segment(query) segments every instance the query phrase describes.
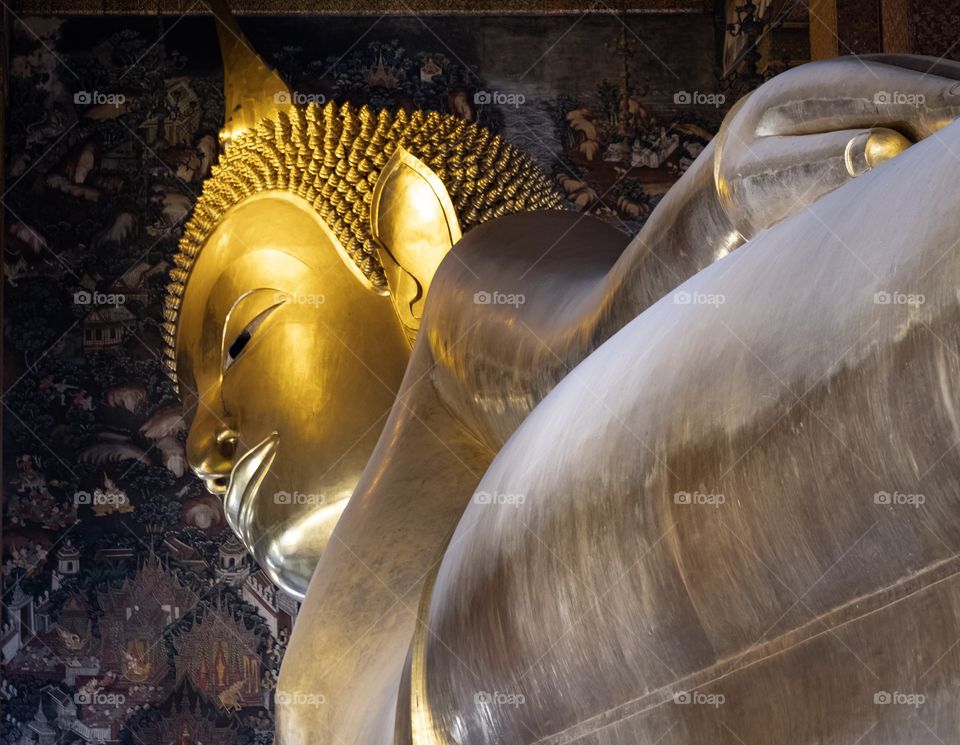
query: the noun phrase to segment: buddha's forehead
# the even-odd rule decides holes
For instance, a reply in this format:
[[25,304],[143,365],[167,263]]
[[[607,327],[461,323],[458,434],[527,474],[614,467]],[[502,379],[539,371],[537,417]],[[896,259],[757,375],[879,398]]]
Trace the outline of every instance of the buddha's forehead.
[[247,200],[226,214],[196,257],[181,300],[176,341],[177,366],[187,387],[202,385],[203,368],[218,365],[224,323],[235,303],[250,292],[262,289],[273,289],[287,293],[304,292],[321,284],[329,285],[333,293],[337,284],[352,277],[338,255],[341,251],[335,239],[313,210],[300,199],[270,193]]

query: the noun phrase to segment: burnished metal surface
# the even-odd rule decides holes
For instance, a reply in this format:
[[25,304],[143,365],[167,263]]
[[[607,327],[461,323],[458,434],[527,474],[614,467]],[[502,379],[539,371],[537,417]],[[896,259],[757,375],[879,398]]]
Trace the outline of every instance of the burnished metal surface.
[[[576,368],[527,418],[488,469],[475,494],[516,495],[514,500],[472,499],[452,538],[433,588],[420,660],[413,659],[427,714],[417,742],[739,743],[746,742],[920,742],[952,736],[959,725],[955,694],[960,664],[956,579],[960,526],[955,515],[960,482],[955,450],[960,434],[956,405],[960,217],[955,209],[960,125],[954,124],[897,159],[802,211],[690,280],[638,317]],[[717,298],[717,304],[677,304],[678,297]]]
[[[197,258],[179,309],[180,392],[192,420],[186,450],[192,467],[212,492],[224,494],[227,520],[273,579],[292,592],[301,594],[331,530],[372,450],[406,365],[409,349],[389,300],[370,291],[337,246],[335,237],[316,213],[306,209],[293,197],[270,191],[244,200],[212,234]],[[356,334],[357,327],[372,329],[372,333]],[[368,385],[372,375],[383,384]]]
[[235,137],[255,127],[262,118],[274,118],[291,99],[289,88],[276,72],[270,68],[259,56],[251,53],[249,45],[232,14],[225,0],[209,0],[208,7],[213,14],[225,70],[229,70],[230,74],[224,76],[224,91],[225,111],[224,124],[219,133],[220,146],[229,145]]
[[[633,242],[589,216],[526,210],[555,205],[538,174],[498,142],[491,153],[484,134],[435,117],[402,122],[352,109],[293,109],[233,140],[188,229],[168,303],[177,374],[187,407],[200,395],[187,449],[193,466],[224,497],[231,524],[275,578],[296,590],[320,555],[284,662],[277,694],[279,743],[850,742],[871,731],[878,742],[921,742],[921,729],[883,696],[922,695],[931,704],[931,726],[955,731],[958,621],[950,591],[960,530],[949,517],[958,484],[950,453],[960,434],[952,392],[957,371],[956,155],[960,150],[958,71],[942,64],[931,74],[874,60],[845,59],[798,68],[767,83],[730,114],[720,135],[664,199]],[[363,190],[401,147],[420,157],[381,224]],[[501,178],[458,170],[461,156],[479,153]],[[474,199],[473,179],[505,197],[499,212]],[[901,636],[913,617],[933,619],[930,636]],[[414,203],[424,187],[430,220],[415,221]],[[430,276],[461,226],[470,228]],[[292,509],[274,491],[306,497]]]
[[[953,216],[955,128],[920,130],[926,112],[865,107],[888,73],[897,82],[902,70],[871,62],[865,79],[846,60],[805,68],[775,80],[734,114],[724,136],[743,142],[761,138],[745,114],[792,103],[798,118],[815,115],[827,92],[848,103],[834,110],[835,148],[793,130],[794,168],[781,160],[784,181],[794,183],[794,217],[765,231],[739,191],[715,189],[727,165],[708,149],[619,259],[597,223],[563,215],[515,215],[469,232],[440,268],[398,404],[313,579],[290,648],[312,651],[286,659],[280,680],[279,735],[281,742],[582,742],[737,741],[719,722],[724,715],[754,741],[857,737],[876,720],[889,719],[882,736],[893,742],[905,725],[893,709],[866,709],[873,717],[835,718],[830,706],[851,708],[837,688],[821,699],[815,691],[830,680],[858,681],[857,657],[870,656],[871,633],[856,642],[867,647],[845,658],[853,637],[817,649],[780,671],[749,677],[760,662],[805,641],[823,644],[909,589],[913,574],[953,555],[940,513],[913,517],[941,533],[922,535],[920,522],[898,535],[881,494],[910,494],[919,478],[948,478],[950,462],[936,461],[956,441],[949,396],[953,355],[911,315],[911,305],[874,299],[928,289],[924,322],[942,338],[955,297],[955,278],[935,267],[959,234]],[[873,172],[846,169],[849,143],[877,128],[931,135],[920,148]],[[736,670],[744,677],[743,700],[727,710],[670,702],[719,692],[701,686]],[[952,107],[953,80],[917,75],[911,81],[935,105]],[[895,412],[920,417],[937,407],[941,430],[892,432]],[[874,688],[851,688],[867,708],[875,696],[907,690],[888,675]],[[517,306],[473,304],[475,292],[525,296]],[[765,713],[792,700],[809,700],[808,717]],[[439,577],[418,623],[420,592],[442,556]],[[911,354],[939,365],[897,386],[890,376],[915,374]],[[956,639],[946,633],[922,653],[932,664]],[[824,174],[837,175],[836,162],[844,165],[834,195],[820,199]],[[736,225],[760,233],[747,249],[726,256],[741,240]],[[843,557],[854,563],[839,580],[826,571]],[[874,519],[877,536],[858,551],[856,541]],[[870,566],[869,557],[904,553],[885,568]],[[561,378],[560,385],[510,439],[518,424]],[[718,493],[732,512],[721,525]],[[902,647],[916,669],[919,648]],[[326,697],[323,707],[308,703],[318,691]],[[877,676],[887,668],[873,650]],[[482,482],[487,461],[503,448]]]
[[395,398],[423,310],[423,300],[438,263],[464,230],[513,211],[559,208],[559,196],[529,159],[491,133],[449,115],[377,111],[336,105],[297,107],[282,102],[290,90],[252,51],[227,11],[218,7],[218,27],[225,63],[226,123],[220,139],[225,149],[186,226],[165,302],[166,364],[180,391],[191,424],[187,444],[187,459],[212,493],[224,495],[226,519],[271,578],[291,594],[302,597],[313,569],[372,451]]
[[394,153],[381,172],[371,197],[370,224],[371,237],[379,249],[378,253],[398,318],[412,344],[419,329],[426,297],[433,277],[438,267],[449,251],[462,237],[457,211],[440,179],[422,162],[400,147]]

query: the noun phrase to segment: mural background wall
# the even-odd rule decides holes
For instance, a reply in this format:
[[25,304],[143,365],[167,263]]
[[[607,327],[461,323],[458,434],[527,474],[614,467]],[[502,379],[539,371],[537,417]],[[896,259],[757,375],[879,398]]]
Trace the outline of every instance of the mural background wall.
[[[222,76],[212,20],[205,18],[25,18],[11,21],[7,68],[4,255],[2,657],[0,742],[267,743],[272,740],[272,690],[298,604],[270,584],[225,525],[220,505],[191,475],[184,457],[185,427],[175,395],[161,368],[160,305],[169,263],[185,219],[217,154],[216,134],[223,117]],[[763,66],[720,80],[725,34],[712,10],[627,15],[261,18],[242,22],[256,49],[278,68],[300,99],[446,111],[485,124],[533,156],[567,196],[571,209],[591,211],[633,235],[661,197],[709,141],[740,89],[806,59],[806,15],[779,3],[780,24],[765,40]]]

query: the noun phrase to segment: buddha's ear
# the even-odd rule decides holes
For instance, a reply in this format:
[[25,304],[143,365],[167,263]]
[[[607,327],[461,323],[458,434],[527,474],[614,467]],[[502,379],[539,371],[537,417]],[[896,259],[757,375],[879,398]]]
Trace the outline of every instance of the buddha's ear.
[[452,201],[441,180],[429,167],[399,146],[381,171],[372,196],[371,211],[371,232],[376,243],[396,311],[411,341],[419,328],[424,302],[434,275],[440,263],[462,234]]

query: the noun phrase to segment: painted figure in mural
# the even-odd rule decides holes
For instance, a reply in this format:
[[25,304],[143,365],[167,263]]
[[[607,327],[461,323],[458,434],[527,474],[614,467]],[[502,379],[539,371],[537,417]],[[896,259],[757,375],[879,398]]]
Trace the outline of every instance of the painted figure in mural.
[[[231,525],[274,578],[297,593],[319,559],[281,671],[277,699],[279,742],[744,742],[858,737],[875,721],[881,741],[917,741],[916,724],[874,708],[876,696],[894,690],[927,695],[947,731],[959,725],[949,690],[958,669],[960,617],[948,597],[960,532],[950,500],[960,487],[948,450],[960,436],[955,406],[959,264],[950,250],[960,232],[956,208],[960,69],[916,58],[843,59],[807,66],[777,77],[734,107],[719,134],[630,242],[599,220],[565,211],[535,166],[496,138],[454,119],[275,104],[283,83],[237,43],[239,30],[222,18],[228,109],[225,152],[188,225],[167,305],[171,368],[192,421],[187,451],[193,467],[224,503]],[[914,614],[936,617],[936,632],[926,639],[900,637]]]

